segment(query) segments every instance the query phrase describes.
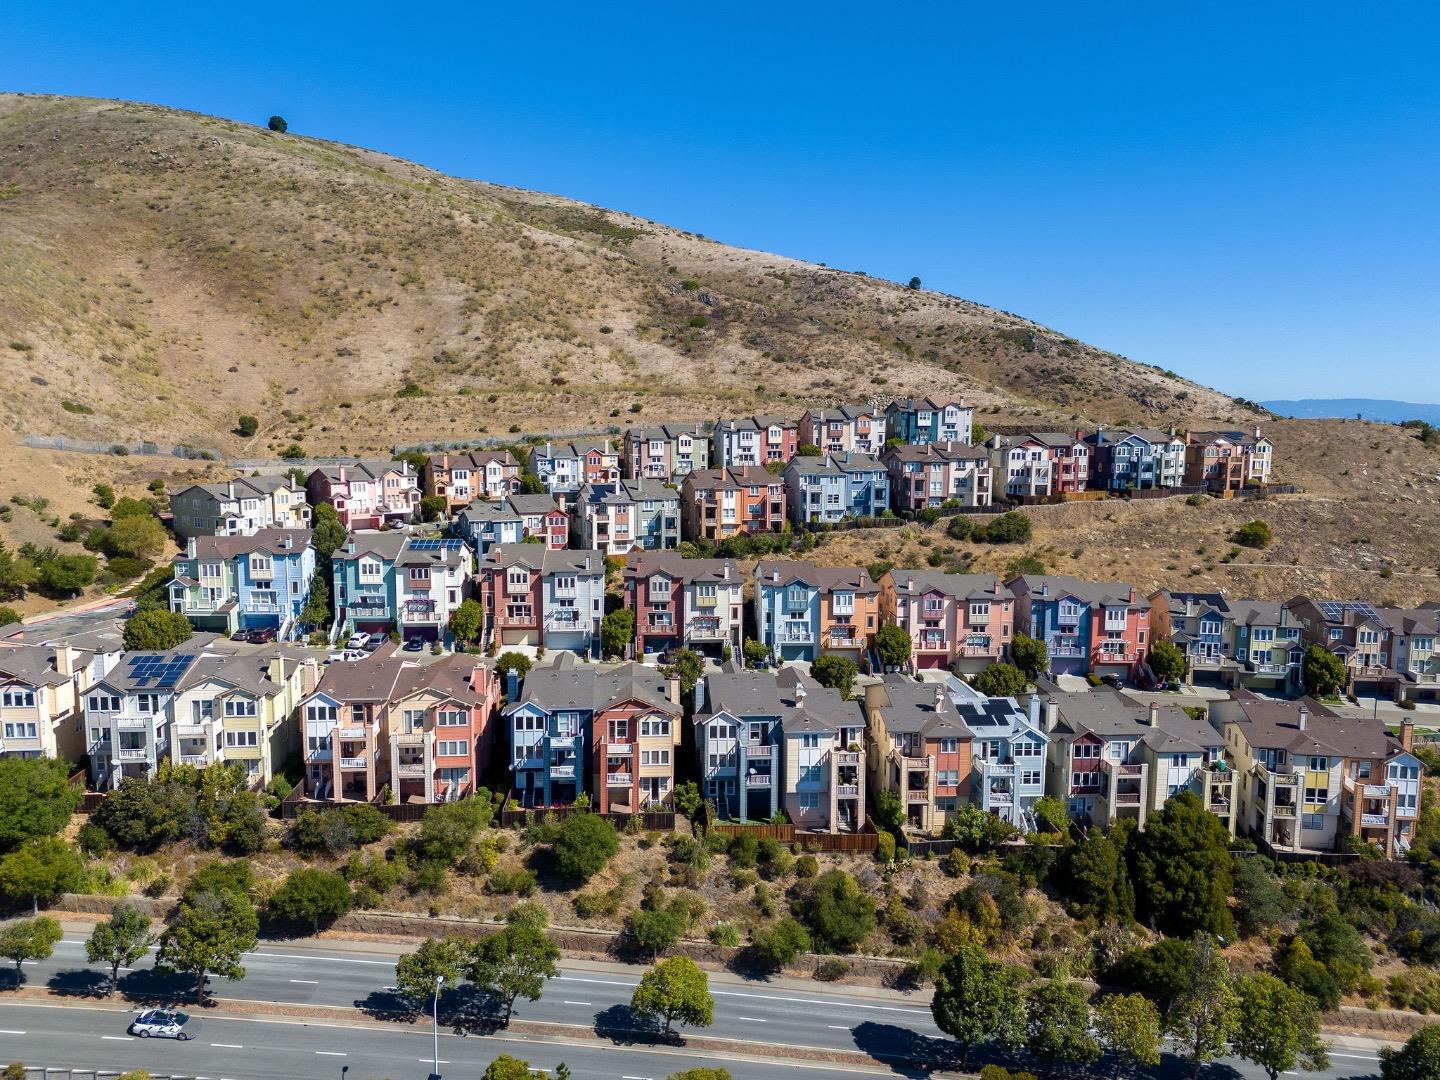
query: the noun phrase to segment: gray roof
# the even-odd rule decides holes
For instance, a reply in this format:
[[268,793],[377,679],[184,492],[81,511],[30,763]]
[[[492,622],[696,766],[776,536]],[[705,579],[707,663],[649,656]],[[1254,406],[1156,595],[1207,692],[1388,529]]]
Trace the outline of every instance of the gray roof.
[[653,574],[662,573],[673,579],[689,582],[741,582],[736,559],[689,559],[672,550],[652,550],[636,549],[628,558],[624,572],[625,578],[647,578]]
[[839,592],[854,592],[860,595],[871,595],[879,592],[878,587],[871,579],[867,571],[861,567],[824,567],[802,560],[783,559],[779,560],[763,560],[756,565],[756,582],[783,586],[796,581],[814,586],[826,593]]
[[[1245,718],[1240,724],[1250,745],[1255,748],[1284,749],[1302,753],[1318,750],[1326,754],[1362,758],[1385,759],[1400,746],[1389,734],[1384,723],[1367,717],[1344,717],[1308,696],[1294,701],[1265,698],[1246,690],[1233,691],[1232,698]],[[1299,728],[1301,706],[1307,710],[1305,730]]]
[[727,430],[763,430],[773,426],[784,428],[795,428],[799,426],[796,420],[788,417],[773,415],[756,415],[735,419],[724,419],[717,421],[714,426],[716,431]]
[[927,738],[952,737],[972,740],[973,734],[963,721],[959,710],[943,683],[929,683],[917,682],[903,675],[888,674],[880,684],[867,687],[865,696],[866,706],[881,711],[886,731],[891,734],[919,734]]
[[533,669],[526,675],[519,700],[506,708],[507,713],[527,704],[547,712],[570,709],[594,712],[626,700],[638,700],[654,708],[676,715],[681,714],[681,708],[671,700],[669,680],[655,668],[633,662],[605,671],[591,665],[582,666],[569,662]]
[[[333,553],[332,558],[338,561],[346,561],[366,555],[373,555],[387,562],[395,562],[407,541],[407,535],[402,531],[361,530],[349,533],[345,542]],[[355,551],[348,551],[353,544]]]
[[627,429],[626,438],[641,440],[649,440],[656,439],[668,441],[673,440],[682,435],[687,435],[697,440],[708,441],[710,436],[699,423],[690,426],[667,423],[654,426],[633,428]]
[[851,473],[882,472],[887,470],[887,466],[873,456],[864,454],[848,452],[821,456],[798,456],[792,459],[788,467],[799,473],[814,475],[843,475]]
[[1011,600],[1014,595],[1012,589],[1003,583],[997,574],[948,574],[937,570],[919,569],[889,570],[897,594],[904,596],[920,595],[930,591],[936,591],[961,599]]
[[1065,575],[1024,575],[1014,579],[1009,583],[1016,592],[1027,591],[1032,598],[1044,595],[1047,599],[1058,599],[1068,595],[1104,606],[1129,605],[1132,591],[1135,595],[1134,606],[1148,606],[1148,600],[1132,585],[1118,581],[1092,582]]
[[903,462],[938,462],[968,460],[989,462],[989,454],[986,448],[953,441],[925,444],[895,444],[882,452],[882,458],[888,460],[892,458]]
[[[265,552],[275,555],[295,554],[302,552],[311,545],[312,529],[295,529],[263,528],[251,535],[201,536],[193,538],[195,558],[209,558],[228,559],[257,552]],[[188,551],[179,557],[189,559]]]
[[317,472],[333,482],[340,482],[341,471],[344,470],[346,484],[356,478],[375,480],[382,478],[386,473],[395,472],[406,474],[418,483],[418,477],[408,461],[375,459],[376,460],[359,460],[341,465],[320,467],[313,471],[311,475]]
[[646,501],[669,501],[678,503],[680,496],[677,490],[655,479],[623,480],[616,484],[586,484],[581,487],[576,498],[577,503],[586,503],[606,505],[626,505]]
[[1206,721],[1193,719],[1177,705],[1161,704],[1154,712],[1156,723],[1150,724],[1151,707],[1109,687],[1098,687],[1088,692],[1061,692],[1051,681],[1041,679],[1037,683],[1037,690],[1058,704],[1059,711],[1056,732],[1073,736],[1092,734],[1103,739],[1120,738],[1142,740],[1157,752],[1198,751],[1223,745],[1223,737]]
[[245,476],[236,477],[233,481],[192,484],[171,494],[172,501],[194,491],[202,491],[217,499],[226,500],[232,497],[230,488],[234,489],[234,498],[253,496],[267,496],[282,488],[301,492],[304,486],[294,483],[287,474],[275,475]]
[[507,497],[506,501],[509,507],[517,513],[524,515],[541,515],[565,510],[553,496],[546,494],[515,494]]
[[563,572],[605,574],[604,556],[599,550],[552,550],[542,544],[528,543],[495,545],[487,554],[482,565],[486,568],[506,568],[514,566],[523,566],[546,575]]
[[693,470],[685,476],[684,484],[687,489],[723,489],[747,487],[767,488],[773,486],[783,486],[782,477],[771,474],[761,466],[744,466]]
[[[60,686],[70,681],[70,676],[60,674],[56,669],[56,648],[40,645],[25,645],[16,647],[0,648],[0,682],[12,679],[34,686]],[[91,662],[94,654],[77,651],[73,661],[76,670]]]
[[1283,603],[1252,600],[1237,600],[1232,604],[1230,609],[1236,624],[1249,626],[1260,625],[1279,625],[1282,620],[1282,613],[1286,607]]
[[738,718],[753,717],[778,717],[784,734],[814,733],[835,734],[843,727],[863,727],[863,715],[857,701],[844,701],[837,690],[823,687],[795,667],[787,666],[776,673],[743,671],[724,671],[707,679],[707,711],[696,714],[697,724],[715,713],[723,711]]
[[[150,652],[129,652],[95,685],[110,687],[122,693],[137,691],[165,691],[178,693],[211,680],[221,681],[255,696],[269,696],[281,689],[269,676],[270,659],[278,656],[286,667],[292,668],[301,661],[290,652],[274,649],[259,653],[224,653],[205,651],[188,644],[184,647],[160,653]],[[162,665],[169,665],[178,675],[168,686],[146,672]]]

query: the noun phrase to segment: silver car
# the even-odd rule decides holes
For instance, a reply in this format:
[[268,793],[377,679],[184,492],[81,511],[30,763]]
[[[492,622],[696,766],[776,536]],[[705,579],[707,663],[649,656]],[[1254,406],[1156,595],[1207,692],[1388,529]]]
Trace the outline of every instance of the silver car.
[[171,1038],[186,1042],[194,1037],[194,1026],[189,1015],[178,1010],[152,1009],[139,1013],[132,1022],[129,1028],[130,1033],[142,1039],[153,1037],[162,1038]]

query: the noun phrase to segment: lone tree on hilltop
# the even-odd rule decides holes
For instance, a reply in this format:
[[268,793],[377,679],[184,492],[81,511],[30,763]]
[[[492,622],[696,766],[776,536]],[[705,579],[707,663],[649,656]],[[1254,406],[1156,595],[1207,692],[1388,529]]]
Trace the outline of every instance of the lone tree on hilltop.
[[272,115],[269,119],[267,126],[269,130],[279,133],[286,133],[288,130],[288,123],[282,116],[276,115]]

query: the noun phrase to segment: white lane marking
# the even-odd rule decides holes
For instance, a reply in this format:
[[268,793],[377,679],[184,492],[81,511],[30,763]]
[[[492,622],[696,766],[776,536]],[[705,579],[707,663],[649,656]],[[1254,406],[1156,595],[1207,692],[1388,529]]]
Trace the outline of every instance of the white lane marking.
[[102,1040],[113,1041],[134,1041],[130,1036],[119,1036],[106,1035],[101,1036]]
[[563,1000],[562,1004],[581,1006],[592,1006],[592,1002],[571,1000]]
[[750,1022],[758,1022],[763,1023],[768,1021],[764,1019],[744,1016],[737,1016],[736,1019],[738,1020]]
[[622,1074],[622,1080],[651,1080],[651,1078],[634,1076],[626,1074]]
[[[786,1003],[853,1008],[902,1013],[916,1016],[933,1017],[930,1011],[891,1006],[856,1002],[840,999],[822,1000],[773,995],[764,995],[733,991],[716,990],[711,989],[712,996],[724,996]],[[639,983],[610,980],[592,979],[561,975],[554,981],[567,981],[634,988]]]
[[228,1048],[241,1049],[244,1047],[240,1044],[223,1044],[211,1043],[210,1046],[214,1048]]
[[315,1054],[323,1056],[348,1056],[348,1054],[343,1052],[315,1051]]
[[292,979],[288,982],[295,984],[319,985],[319,980],[299,979]]
[[1328,1055],[1332,1057],[1349,1058],[1359,1060],[1376,1061],[1380,1060],[1378,1055],[1350,1054],[1333,1051],[1328,1051]]
[[827,1028],[833,1030],[839,1030],[850,1031],[853,1029],[849,1026],[843,1025],[827,1025]]
[[21,1036],[25,1035],[27,1033],[22,1030],[0,1029],[0,1034],[16,1035]]

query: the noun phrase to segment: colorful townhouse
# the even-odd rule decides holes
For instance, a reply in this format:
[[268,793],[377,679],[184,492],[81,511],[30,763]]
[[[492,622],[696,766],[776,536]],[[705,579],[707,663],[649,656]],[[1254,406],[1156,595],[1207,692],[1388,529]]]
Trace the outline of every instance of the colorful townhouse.
[[1388,635],[1387,628],[1377,609],[1367,602],[1316,600],[1301,595],[1286,603],[1285,607],[1304,629],[1303,634],[1306,641],[1320,646],[1340,658],[1346,669],[1346,692],[1356,695],[1394,698],[1401,677],[1390,664],[1386,643]]
[[890,510],[888,467],[873,456],[843,452],[821,457],[797,456],[785,467],[783,474],[791,520],[796,525],[833,524],[859,517],[879,516]]
[[799,424],[794,420],[779,416],[752,416],[737,420],[723,419],[716,422],[711,433],[711,465],[716,468],[731,468],[738,469],[762,466],[770,462],[785,463],[796,455],[799,444]]
[[173,577],[168,586],[171,611],[184,614],[196,628],[233,636],[237,631],[274,628],[282,640],[293,636],[317,566],[309,529],[268,529],[247,535],[191,537],[173,565]]
[[1239,685],[1263,692],[1294,696],[1303,688],[1304,627],[1302,621],[1289,606],[1281,603],[1237,599],[1230,605],[1233,624],[1233,644],[1229,652],[1239,667]]
[[1235,430],[1186,432],[1184,481],[1186,485],[1203,486],[1212,493],[1222,495],[1240,490],[1248,486],[1262,486],[1269,483],[1273,458],[1273,445],[1257,425],[1250,433]]
[[1255,838],[1263,851],[1318,852],[1343,850],[1355,840],[1374,845],[1389,858],[1409,848],[1420,812],[1420,763],[1413,753],[1413,724],[1403,721],[1399,740],[1390,734],[1381,720],[1341,716],[1313,699],[1281,700],[1239,690],[1229,700],[1211,703],[1211,721],[1221,728],[1237,774],[1237,812],[1241,833]]
[[1149,632],[1148,639],[1151,646],[1158,641],[1168,641],[1184,652],[1187,666],[1187,681],[1192,684],[1231,686],[1240,685],[1240,666],[1234,658],[1235,619],[1223,594],[1216,592],[1189,592],[1161,589],[1150,596]]
[[68,644],[22,643],[0,642],[0,757],[47,757],[78,763],[87,752],[82,705],[84,694],[119,661],[121,654],[117,647],[101,646],[89,651]]
[[1017,435],[995,435],[985,444],[990,453],[996,485],[1003,485],[1004,494],[1019,499],[1031,499],[1084,492],[1088,487],[1090,447],[1081,438],[1057,432],[1035,432]]
[[741,656],[743,626],[742,581],[734,559],[687,559],[674,552],[634,553],[625,566],[623,581],[625,607],[635,614],[634,658],[641,658],[668,652],[684,647],[717,660]]
[[520,464],[508,450],[473,450],[465,452],[446,452],[429,456],[422,472],[424,495],[444,498],[447,517],[478,499],[500,500],[509,495],[518,494],[520,486]]
[[633,549],[654,550],[676,548],[680,541],[680,493],[667,483],[656,480],[622,480],[614,484],[585,484],[577,493],[570,515],[571,541],[574,547],[598,550],[608,556],[625,556]]
[[529,462],[530,469],[540,480],[551,495],[564,496],[576,492],[586,484],[616,484],[621,480],[620,452],[609,439],[593,439],[554,443],[548,442],[531,447]]
[[903,676],[888,674],[882,682],[866,686],[862,702],[866,719],[866,776],[873,792],[896,792],[903,804],[906,828],[922,835],[939,835],[950,815],[970,801],[973,766],[973,735],[965,725],[944,683],[915,682]]
[[645,479],[677,484],[694,469],[708,467],[710,460],[710,436],[699,423],[691,427],[679,425],[663,424],[658,426],[627,429],[624,437],[622,468],[624,479],[635,480]]
[[1133,585],[1121,582],[1087,582],[1068,576],[1024,575],[1006,583],[1015,596],[1015,631],[1042,640],[1047,646],[1051,674],[1087,674],[1128,676],[1135,665],[1148,655],[1150,603]]
[[1077,431],[1072,434],[1061,432],[1034,432],[1029,436],[1048,447],[1052,464],[1052,494],[1073,494],[1087,491],[1091,472],[1090,461],[1090,447],[1085,441],[1081,432]]
[[895,444],[883,451],[881,459],[890,475],[889,493],[891,509],[900,512],[914,513],[928,507],[938,508],[948,504],[964,507],[992,506],[994,470],[988,450],[955,442],[921,445]]
[[1044,795],[1049,738],[1043,729],[1039,695],[1030,695],[1027,709],[1015,699],[986,697],[959,677],[951,676],[943,683],[964,727],[972,733],[970,799],[974,805],[1028,833],[1038,831],[1033,804]]
[[554,496],[540,494],[508,495],[502,500],[472,502],[456,515],[455,530],[481,558],[495,545],[526,542],[542,544],[554,550],[560,550],[569,546],[570,528],[570,514]]
[[960,399],[925,397],[895,399],[884,409],[887,439],[898,439],[903,443],[913,445],[951,442],[969,444],[973,441],[973,408]]
[[1440,639],[1440,609],[1433,608],[1415,609],[1379,609],[1379,615],[1385,627],[1389,662],[1401,679],[1397,684],[1397,700],[1433,702],[1440,698],[1440,654],[1436,647]]
[[694,470],[686,476],[681,491],[683,536],[689,540],[705,539],[717,542],[733,536],[780,531],[787,526],[787,495],[783,479],[758,466],[740,468],[719,468]]
[[93,788],[110,791],[130,777],[153,778],[161,760],[203,768],[216,762],[242,764],[252,787],[262,787],[298,748],[297,705],[317,681],[317,667],[314,658],[279,646],[259,654],[220,653],[201,644],[161,653],[129,652],[84,693],[84,726]]
[[334,602],[336,639],[347,639],[356,633],[389,634],[395,627],[397,615],[396,565],[408,538],[405,532],[368,530],[348,533],[343,544],[331,554],[332,577],[330,588]]
[[288,475],[240,477],[220,483],[194,484],[170,495],[170,506],[173,532],[182,543],[193,537],[225,535],[249,535],[266,528],[305,529],[311,526],[311,514],[305,487],[298,484]]
[[334,506],[341,523],[347,530],[375,529],[400,526],[418,519],[421,497],[420,478],[407,460],[391,461],[358,461],[345,465],[321,467],[314,470],[307,479],[308,498],[313,506],[326,501]]
[[857,454],[877,457],[882,453],[887,438],[885,414],[872,403],[867,405],[843,404],[831,409],[810,409],[803,414],[799,421],[798,436],[799,445],[814,445],[824,454]]
[[674,785],[674,770],[683,723],[678,680],[667,678],[648,666],[629,664],[608,671],[576,663],[573,656],[563,655],[553,664],[527,673],[522,690],[510,675],[509,705],[502,711],[510,732],[513,796],[521,807],[570,806],[583,792],[601,812],[637,812],[668,801]]
[[754,581],[754,602],[757,639],[777,662],[798,660],[812,661],[826,654],[837,654],[863,665],[873,643],[880,616],[880,589],[861,567],[821,567],[804,560],[763,560],[756,565]]
[[1014,592],[994,574],[949,574],[932,570],[889,570],[880,580],[880,612],[882,623],[893,623],[906,631],[911,640],[910,671],[947,668],[962,673],[975,673],[992,664],[1006,659],[1016,630],[1018,606]]
[[449,618],[461,603],[474,563],[467,545],[461,539],[413,539],[400,532],[352,532],[332,556],[332,594],[335,600],[337,638],[360,632],[388,634],[393,631],[403,640],[443,641],[447,638]]
[[1119,820],[1129,819],[1142,829],[1150,816],[1180,791],[1189,791],[1234,834],[1236,818],[1233,809],[1235,771],[1226,757],[1223,735],[1203,719],[1193,719],[1177,705],[1143,704],[1112,688],[1101,686],[1089,692],[1064,692],[1043,678],[1037,686],[1043,705],[1044,729],[1050,740],[1047,767],[1047,790],[1065,801],[1070,818],[1085,827],[1105,828]]
[[598,656],[605,597],[605,567],[603,554],[594,550],[554,551],[534,543],[492,547],[481,563],[476,583],[486,618],[483,639],[501,648],[519,645]]
[[1186,450],[1185,440],[1172,432],[1166,433],[1151,429],[1125,430],[1107,430],[1102,427],[1085,439],[1090,449],[1090,488],[1116,492],[1178,487],[1184,483]]

